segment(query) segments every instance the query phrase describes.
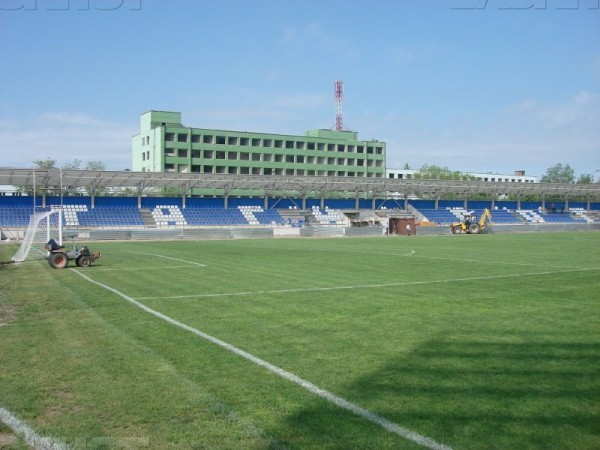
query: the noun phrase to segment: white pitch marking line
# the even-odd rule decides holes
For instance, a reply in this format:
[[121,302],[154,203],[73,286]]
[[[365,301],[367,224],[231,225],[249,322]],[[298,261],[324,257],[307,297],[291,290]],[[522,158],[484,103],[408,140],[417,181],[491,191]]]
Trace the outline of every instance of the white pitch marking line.
[[56,441],[50,438],[41,436],[38,434],[25,423],[4,408],[0,407],[0,421],[6,424],[12,431],[23,439],[28,445],[37,450],[66,450],[70,448],[67,445]]
[[575,269],[571,270],[536,272],[529,273],[500,275],[496,275],[481,277],[473,277],[438,280],[418,281],[376,284],[323,287],[288,289],[265,291],[249,291],[222,293],[196,294],[164,297],[139,297],[140,300],[174,299],[189,298],[202,298],[232,296],[259,295],[270,294],[293,293],[340,290],[359,289],[411,286],[474,281],[523,277],[588,271],[595,271],[600,269]]
[[406,439],[433,450],[453,450],[449,446],[439,443],[432,439],[405,428],[315,385],[287,371],[250,354],[230,344],[197,329],[176,320],[141,303],[112,287],[96,281],[76,270],[70,268],[73,272],[94,284],[112,292],[127,301],[148,313],[158,318],[198,336],[254,363],[302,387],[312,393],[330,402],[388,430]]
[[[188,264],[184,265],[168,266],[144,267],[144,271],[155,270],[160,270],[183,269],[190,269],[191,266]],[[94,272],[104,272],[117,271],[121,272],[126,271],[139,271],[139,268],[108,268],[97,265],[94,268]]]
[[204,264],[199,263],[176,258],[170,257],[163,255],[147,253],[137,252],[129,252],[129,253],[142,255],[151,256],[167,259],[175,261],[184,262],[184,263],[206,267],[206,265]]
[[[532,266],[537,267],[537,265],[533,263],[506,262],[493,260],[494,261],[488,260],[462,259],[460,258],[438,257],[432,256],[416,255],[417,258],[442,260],[451,261],[466,262],[482,264],[494,264],[514,266],[523,266],[530,267]],[[562,266],[546,266],[558,269],[565,269],[569,270],[569,268]]]

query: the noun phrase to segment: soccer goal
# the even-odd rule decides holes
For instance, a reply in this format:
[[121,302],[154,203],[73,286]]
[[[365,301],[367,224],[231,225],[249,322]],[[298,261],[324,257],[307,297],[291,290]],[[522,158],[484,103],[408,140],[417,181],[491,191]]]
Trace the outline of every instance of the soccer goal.
[[44,246],[50,239],[54,239],[58,244],[62,244],[62,210],[58,208],[47,211],[34,213],[31,218],[23,240],[16,254],[13,256],[12,261],[16,263],[31,260],[47,258],[48,253]]

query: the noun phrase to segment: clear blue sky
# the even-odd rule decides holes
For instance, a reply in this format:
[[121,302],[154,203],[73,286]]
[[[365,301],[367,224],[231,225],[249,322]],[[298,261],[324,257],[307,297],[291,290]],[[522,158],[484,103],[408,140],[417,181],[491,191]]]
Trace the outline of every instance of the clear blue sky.
[[462,171],[510,173],[517,169],[538,177],[557,163],[570,164],[576,175],[600,170],[600,0],[439,0],[435,1],[269,0],[0,0],[0,166],[31,167],[36,159],[56,158],[59,166],[74,160],[101,160],[109,170],[131,168],[131,136],[139,132],[139,114],[151,109],[181,111],[185,126],[293,134],[335,126],[334,80],[341,79],[345,83],[344,127],[358,132],[360,138],[386,140],[388,168],[401,168],[406,163],[415,170],[428,163]]

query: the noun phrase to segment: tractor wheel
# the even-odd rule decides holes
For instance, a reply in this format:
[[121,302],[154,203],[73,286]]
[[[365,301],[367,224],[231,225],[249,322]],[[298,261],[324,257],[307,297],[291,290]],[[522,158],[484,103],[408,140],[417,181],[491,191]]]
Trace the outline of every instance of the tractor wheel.
[[469,226],[469,232],[472,234],[478,234],[481,230],[481,228],[479,224],[474,223]]
[[68,257],[65,253],[61,252],[55,252],[50,255],[48,259],[51,266],[58,269],[62,268],[66,268],[68,264]]
[[452,234],[461,234],[462,232],[462,228],[459,226],[455,226],[457,227],[452,227],[451,232],[452,230]]
[[91,264],[92,260],[90,256],[82,255],[83,256],[79,256],[76,260],[76,263],[78,267],[89,267]]

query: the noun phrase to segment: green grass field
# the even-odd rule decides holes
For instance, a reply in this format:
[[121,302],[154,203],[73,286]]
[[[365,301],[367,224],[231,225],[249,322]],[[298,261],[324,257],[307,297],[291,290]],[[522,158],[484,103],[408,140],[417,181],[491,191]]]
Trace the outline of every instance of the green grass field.
[[[460,449],[600,449],[600,232],[563,233],[325,239],[315,238],[223,241],[107,242],[89,244],[92,251],[100,247],[104,257],[88,269],[53,270],[45,261],[5,267],[0,270],[0,405],[40,434],[77,448],[411,449],[425,446]],[[0,423],[5,448],[26,448],[23,440],[10,438],[10,429]],[[9,260],[17,246],[1,245],[0,260]]]

